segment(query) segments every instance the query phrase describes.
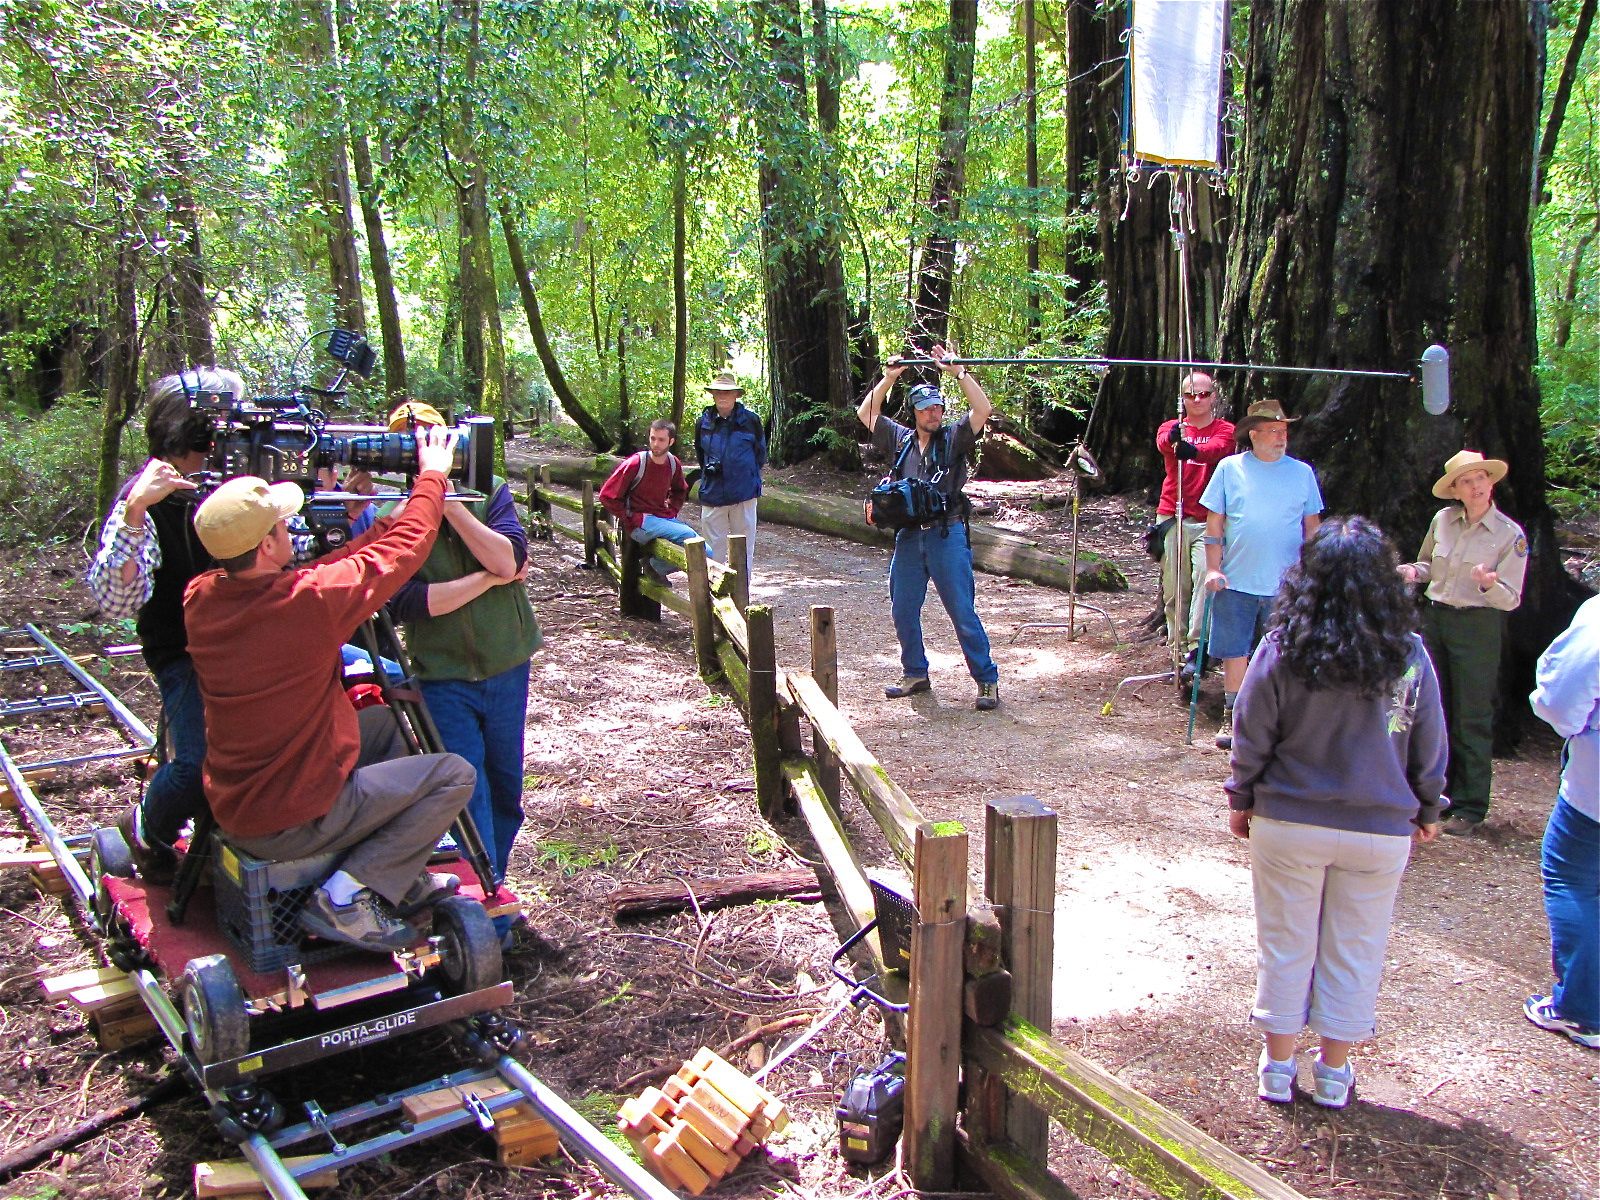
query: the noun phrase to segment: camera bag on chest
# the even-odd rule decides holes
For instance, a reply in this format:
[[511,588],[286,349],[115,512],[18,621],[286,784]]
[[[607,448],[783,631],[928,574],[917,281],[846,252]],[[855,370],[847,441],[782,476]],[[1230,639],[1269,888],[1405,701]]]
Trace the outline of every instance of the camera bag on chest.
[[936,470],[931,480],[916,478],[897,478],[909,451],[915,432],[908,432],[902,439],[898,453],[891,470],[870,493],[864,504],[864,516],[867,524],[891,530],[922,526],[954,516],[954,507],[950,498],[936,486],[946,474],[954,430],[953,426],[946,426],[930,443]]

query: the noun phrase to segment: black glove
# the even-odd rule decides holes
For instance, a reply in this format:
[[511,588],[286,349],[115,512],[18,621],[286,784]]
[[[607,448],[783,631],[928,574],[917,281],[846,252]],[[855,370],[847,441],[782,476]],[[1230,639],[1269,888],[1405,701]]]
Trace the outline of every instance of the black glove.
[[1167,438],[1170,445],[1177,446],[1182,439],[1181,428],[1181,423],[1175,420],[1170,429]]
[[1184,461],[1192,461],[1198,458],[1199,452],[1195,445],[1180,437],[1174,443],[1174,451],[1177,458]]

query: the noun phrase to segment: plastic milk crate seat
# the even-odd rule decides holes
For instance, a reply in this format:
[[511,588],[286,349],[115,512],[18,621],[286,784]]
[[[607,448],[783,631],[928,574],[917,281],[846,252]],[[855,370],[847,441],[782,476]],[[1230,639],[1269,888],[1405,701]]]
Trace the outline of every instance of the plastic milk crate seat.
[[330,876],[344,856],[342,852],[331,852],[308,858],[270,862],[253,857],[230,843],[220,831],[216,832],[214,881],[216,920],[225,937],[238,950],[252,971],[270,973],[292,963],[306,964],[336,956],[348,948],[335,943],[317,944],[314,948],[302,949],[299,915],[314,889]]

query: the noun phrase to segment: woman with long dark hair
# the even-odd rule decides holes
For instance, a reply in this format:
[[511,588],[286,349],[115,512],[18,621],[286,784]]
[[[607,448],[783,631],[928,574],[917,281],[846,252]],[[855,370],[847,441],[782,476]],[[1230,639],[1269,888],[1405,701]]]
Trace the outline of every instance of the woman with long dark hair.
[[1227,783],[1230,832],[1249,839],[1258,942],[1258,985],[1251,1021],[1266,1037],[1259,1063],[1259,1097],[1282,1104],[1293,1100],[1296,1040],[1308,1024],[1321,1041],[1312,1074],[1314,1102],[1335,1109],[1347,1105],[1354,1080],[1349,1048],[1374,1034],[1376,1000],[1395,897],[1413,843],[1437,837],[1447,744],[1439,690],[1394,548],[1379,528],[1359,516],[1327,520],[1309,539],[1281,585],[1267,635],[1250,664],[1236,704],[1231,777]]

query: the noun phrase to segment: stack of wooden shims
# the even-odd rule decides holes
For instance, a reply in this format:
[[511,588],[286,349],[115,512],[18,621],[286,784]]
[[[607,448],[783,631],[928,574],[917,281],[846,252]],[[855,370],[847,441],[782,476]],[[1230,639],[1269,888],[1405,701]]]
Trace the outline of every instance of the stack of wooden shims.
[[788,1123],[788,1111],[782,1102],[712,1051],[704,1047],[659,1089],[647,1088],[637,1097],[626,1101],[619,1110],[618,1125],[637,1150],[646,1166],[668,1185],[698,1195],[728,1175],[742,1159]]
[[[555,1155],[559,1146],[559,1135],[552,1125],[537,1115],[527,1101],[497,1109],[492,1114],[495,1123],[493,1133],[498,1149],[497,1161],[502,1165],[518,1166]],[[401,1105],[408,1119],[417,1124],[461,1108],[469,1095],[486,1102],[513,1090],[508,1084],[497,1079],[443,1088],[409,1097]]]
[[159,1029],[143,1002],[132,979],[124,971],[109,967],[86,969],[44,980],[42,985],[47,997],[53,999],[67,998],[85,1013],[102,1050],[118,1050],[141,1044],[158,1035]]

